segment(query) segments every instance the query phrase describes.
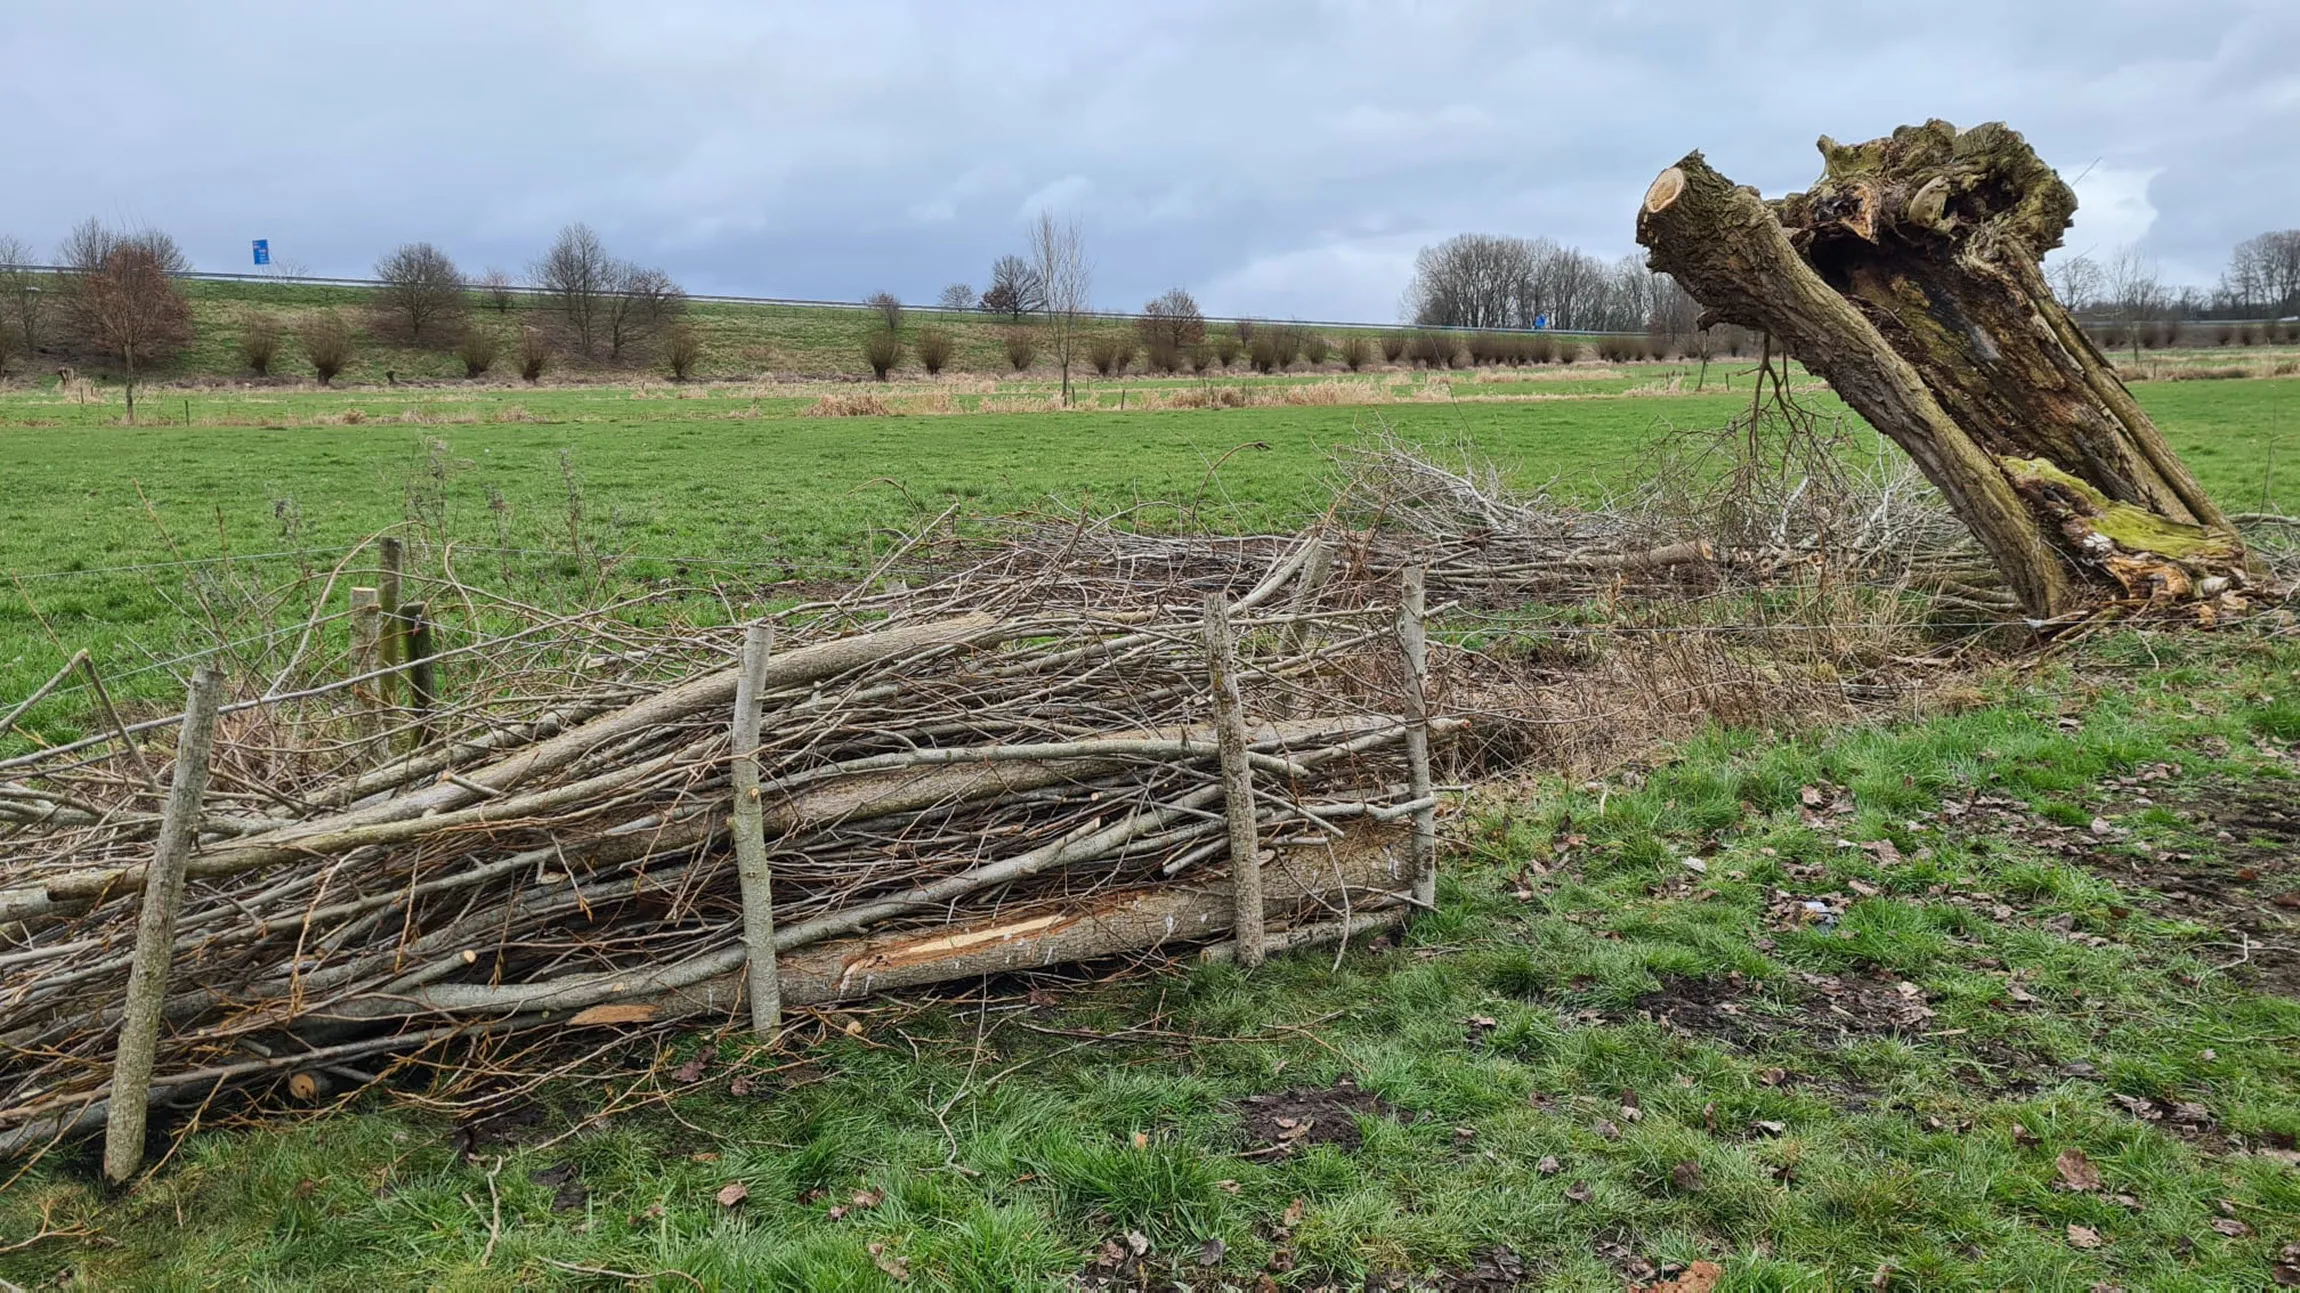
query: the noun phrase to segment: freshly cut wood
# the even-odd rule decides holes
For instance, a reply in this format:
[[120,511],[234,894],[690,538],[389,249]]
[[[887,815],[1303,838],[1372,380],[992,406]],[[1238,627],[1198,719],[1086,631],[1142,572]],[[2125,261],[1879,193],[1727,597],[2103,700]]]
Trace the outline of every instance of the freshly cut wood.
[[1648,191],[1636,226],[1653,268],[1670,273],[1706,307],[1703,325],[1725,321],[1765,332],[1907,453],[1974,534],[2032,617],[2053,618],[2113,601],[2191,605],[2202,618],[2244,606],[2243,591],[2263,580],[2237,533],[2046,285],[2039,258],[2058,245],[2076,207],[2074,193],[2016,132],[1996,122],[1961,131],[1938,120],[1852,147],[1821,139],[1824,173],[1812,189],[1768,203],[1714,171],[1696,151],[1662,173]]

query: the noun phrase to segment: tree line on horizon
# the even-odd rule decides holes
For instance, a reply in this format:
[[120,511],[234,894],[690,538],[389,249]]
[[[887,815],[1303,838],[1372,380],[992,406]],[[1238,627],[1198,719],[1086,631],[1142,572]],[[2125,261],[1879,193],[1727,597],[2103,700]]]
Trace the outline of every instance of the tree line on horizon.
[[[1110,329],[1090,330],[1092,267],[1079,221],[1042,213],[1028,231],[1024,252],[998,256],[982,291],[954,282],[936,300],[937,309],[1003,317],[1002,349],[1016,372],[1045,355],[1061,372],[1066,400],[1075,368],[1122,373],[1139,355],[1154,372],[1202,372],[1243,359],[1260,372],[1280,371],[1301,360],[1323,365],[1331,350],[1352,370],[1374,360],[1452,364],[1465,350],[1472,362],[1539,362],[1560,349],[1478,339],[1434,341],[1426,330],[1647,333],[1654,349],[1707,359],[1714,348],[1740,354],[1750,339],[1699,326],[1700,307],[1680,286],[1633,255],[1611,262],[1549,239],[1470,233],[1422,248],[1400,310],[1416,332],[1332,340],[1298,323],[1243,319],[1216,333],[1186,288],[1177,286],[1145,303],[1133,317],[1132,337]],[[652,360],[684,380],[701,360],[701,339],[687,320],[688,294],[665,270],[612,256],[589,225],[567,225],[520,277],[495,266],[469,276],[435,243],[405,242],[377,260],[368,329],[403,344],[452,352],[473,379],[492,371],[508,348],[520,376],[533,383],[562,355],[613,365]],[[101,355],[124,373],[131,413],[137,381],[191,342],[193,314],[179,282],[190,266],[175,239],[156,229],[120,230],[90,218],[66,236],[52,270],[36,267],[24,242],[0,236],[0,376],[16,358],[54,350]],[[2140,250],[2058,256],[2047,268],[2055,294],[2108,347],[2176,344],[2185,324],[2213,324],[2206,337],[2223,345],[2299,340],[2300,292],[2300,229],[2266,232],[2239,243],[2213,289],[2168,287]],[[239,318],[238,356],[250,372],[267,376],[292,342],[325,385],[356,359],[358,331],[340,308],[308,312],[291,325],[276,313],[252,308]],[[893,293],[869,297],[862,359],[883,380],[903,359],[903,305]],[[941,373],[957,349],[948,329],[929,323],[907,343],[929,375]],[[534,306],[514,329],[508,317],[521,296]]]

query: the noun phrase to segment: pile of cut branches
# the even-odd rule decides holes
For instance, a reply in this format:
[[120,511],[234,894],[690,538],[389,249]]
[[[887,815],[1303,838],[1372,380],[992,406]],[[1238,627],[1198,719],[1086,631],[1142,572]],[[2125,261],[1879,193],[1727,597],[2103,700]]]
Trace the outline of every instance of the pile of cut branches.
[[[1400,908],[1408,822],[1432,802],[1409,794],[1398,603],[1340,607],[1289,594],[1317,545],[1298,541],[1247,578],[1080,582],[1055,563],[988,562],[916,590],[867,591],[778,613],[761,691],[760,774],[784,1001],[805,1006],[912,984],[1225,938],[1232,847],[1209,694],[1201,593],[1224,594],[1238,641],[1271,945],[1368,927],[1367,914]],[[222,715],[172,956],[152,1098],[200,1103],[218,1090],[376,1077],[377,1065],[454,1039],[734,1011],[743,981],[741,898],[729,836],[731,727],[741,628],[644,630],[605,615],[552,618],[438,655],[444,702],[418,714],[390,672],[343,678],[350,651],[307,653],[340,681],[260,695],[248,681]],[[21,1149],[102,1120],[175,727],[157,719],[0,764],[0,1143]],[[1458,657],[1439,649],[1432,672],[1441,679]]]

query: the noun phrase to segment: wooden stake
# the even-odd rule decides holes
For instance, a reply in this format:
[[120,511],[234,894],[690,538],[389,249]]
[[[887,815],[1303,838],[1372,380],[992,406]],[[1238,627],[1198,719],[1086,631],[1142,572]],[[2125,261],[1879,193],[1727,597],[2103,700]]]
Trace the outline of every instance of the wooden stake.
[[[399,626],[403,553],[402,541],[394,537],[383,537],[378,542],[380,571],[377,589],[380,620],[380,633],[378,641],[378,667],[389,668],[402,662],[405,657],[400,651]],[[396,673],[377,678],[377,693],[382,705],[388,708],[396,705]]]
[[1234,642],[1224,597],[1212,592],[1205,599],[1204,638],[1226,806],[1234,893],[1233,931],[1237,963],[1248,970],[1259,966],[1265,958],[1262,878],[1252,782]]
[[[1404,588],[1397,631],[1408,674],[1404,698],[1404,715],[1407,720],[1406,747],[1413,800],[1430,801],[1433,795],[1429,756],[1428,667],[1426,636],[1425,570],[1417,565],[1404,571]],[[1428,911],[1435,904],[1436,852],[1435,803],[1415,811],[1411,853],[1410,892],[1415,903]]]
[[115,1184],[125,1182],[141,1167],[150,1085],[155,1058],[157,1033],[169,975],[171,947],[184,887],[185,868],[197,837],[222,686],[221,671],[213,663],[203,664],[193,677],[159,836],[144,891],[110,1092],[103,1167],[106,1178]]
[[409,705],[417,720],[413,730],[414,744],[421,746],[425,735],[425,723],[436,703],[438,691],[436,662],[429,658],[434,652],[433,625],[428,619],[426,601],[407,602],[402,606],[398,618],[409,686]]
[[734,790],[733,831],[742,903],[746,957],[746,988],[754,1032],[770,1038],[780,1025],[781,1011],[770,872],[759,791],[760,774],[756,759],[761,727],[760,701],[771,644],[770,630],[755,622],[746,629],[733,713],[731,778]]
[[[377,588],[353,587],[350,591],[350,669],[354,677],[371,673],[381,667],[381,626],[380,595]],[[377,711],[380,680],[372,679],[353,687],[358,710],[354,729],[362,742],[373,740],[380,725]]]
[[78,656],[79,662],[102,711],[114,732],[134,763],[139,774],[149,789],[157,796],[161,791],[158,781],[138,744],[122,719],[92,659],[83,651]]

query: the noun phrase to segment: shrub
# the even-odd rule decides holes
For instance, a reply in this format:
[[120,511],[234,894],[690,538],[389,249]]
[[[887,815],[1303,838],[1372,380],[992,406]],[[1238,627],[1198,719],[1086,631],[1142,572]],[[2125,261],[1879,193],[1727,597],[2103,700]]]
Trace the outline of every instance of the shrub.
[[920,330],[914,342],[914,346],[921,364],[930,376],[939,375],[948,363],[955,349],[954,336],[948,331],[939,327],[927,327]]
[[2167,380],[2179,381],[2243,379],[2251,376],[2250,370],[2241,366],[2211,367],[2199,366],[2171,367],[2165,374]]
[[1122,374],[1134,356],[1135,347],[1132,341],[1118,334],[1104,333],[1090,338],[1087,348],[1087,358],[1100,376],[1111,377]]
[[1555,358],[1556,348],[1555,340],[1548,335],[1536,334],[1526,338],[1524,351],[1525,361],[1532,364],[1542,364],[1550,362]]
[[1241,352],[1242,343],[1234,331],[1221,334],[1215,339],[1213,348],[1220,365],[1225,370],[1235,363]]
[[1256,330],[1256,321],[1247,317],[1236,321],[1232,326],[1232,331],[1242,347],[1250,343]]
[[1494,361],[1498,339],[1494,333],[1481,331],[1470,334],[1463,347],[1467,353],[1472,367],[1484,365]]
[[495,363],[499,353],[500,341],[494,332],[473,324],[466,324],[459,335],[455,349],[456,356],[464,363],[467,379],[477,379],[486,373]]
[[898,334],[888,329],[878,329],[867,335],[863,343],[862,354],[878,381],[887,381],[892,369],[899,364],[902,353],[902,344]]
[[519,356],[519,367],[522,378],[530,384],[537,384],[554,356],[550,341],[543,331],[534,327],[522,328]]
[[1414,333],[1408,350],[1414,363],[1429,369],[1452,368],[1457,352],[1457,340],[1452,334],[1431,330]]
[[1255,371],[1266,374],[1283,370],[1292,360],[1291,347],[1282,345],[1277,329],[1258,329],[1247,347],[1247,359]]
[[1339,356],[1343,364],[1352,372],[1358,371],[1370,363],[1375,352],[1374,342],[1362,334],[1353,333],[1344,337],[1339,348]]
[[422,343],[427,327],[437,336],[443,331],[443,325],[454,322],[467,308],[466,288],[462,276],[450,258],[433,244],[421,242],[402,245],[376,262],[373,275],[379,282],[373,300],[379,315],[401,331],[411,342]]
[[1380,337],[1379,342],[1382,355],[1385,361],[1393,364],[1398,362],[1406,355],[1409,341],[1406,335],[1399,333],[1386,333]]
[[1021,327],[1007,330],[1003,338],[1004,353],[1013,371],[1020,372],[1028,369],[1034,361],[1036,350],[1035,338],[1031,332]]
[[900,330],[903,317],[903,307],[898,297],[891,293],[882,291],[867,298],[866,305],[880,316],[888,333]]
[[322,385],[327,385],[351,363],[355,353],[351,331],[340,314],[331,309],[306,318],[298,329],[305,356],[312,365]]
[[2259,343],[2260,337],[2258,329],[2251,325],[2245,325],[2239,331],[2238,340],[2241,345],[2249,347]]
[[284,328],[277,316],[261,312],[248,314],[242,322],[238,345],[239,355],[246,367],[258,375],[269,375],[284,338]]
[[692,325],[683,321],[672,326],[665,335],[662,347],[662,357],[674,380],[687,381],[700,359],[702,351],[700,335]]
[[1145,367],[1152,371],[1164,373],[1173,373],[1181,366],[1183,347],[1167,336],[1154,336],[1143,344]]
[[1203,374],[1212,365],[1215,357],[1214,347],[1205,342],[1201,341],[1186,348],[1186,358],[1193,374]]
[[1556,349],[1555,362],[1561,365],[1570,365],[1576,362],[1581,348],[1579,341],[1569,337],[1557,337],[1555,341]]
[[2230,325],[2221,325],[2214,330],[2214,344],[2221,347],[2227,347],[2234,343],[2236,329]]
[[1324,335],[1313,332],[1308,334],[1302,339],[1300,352],[1305,361],[1314,366],[1323,365],[1331,351],[1331,343]]

